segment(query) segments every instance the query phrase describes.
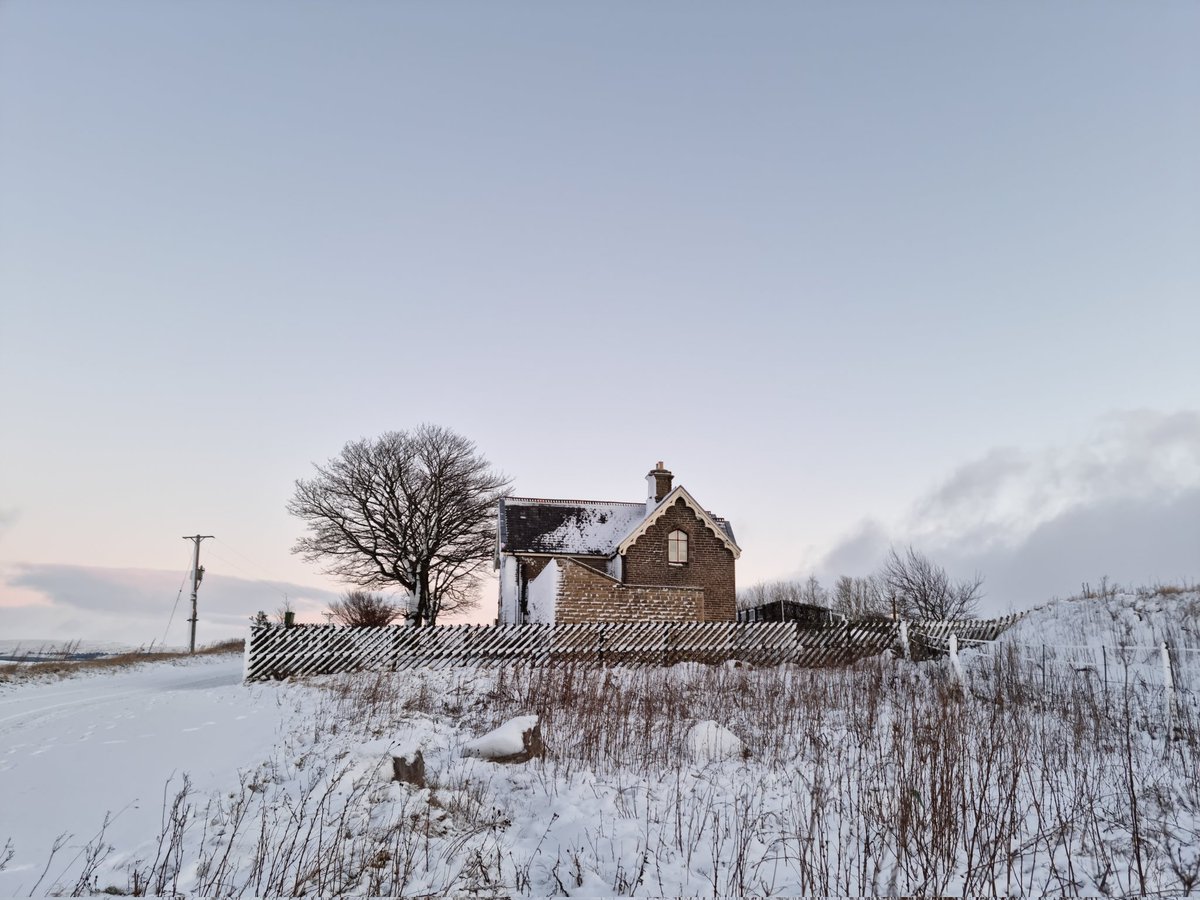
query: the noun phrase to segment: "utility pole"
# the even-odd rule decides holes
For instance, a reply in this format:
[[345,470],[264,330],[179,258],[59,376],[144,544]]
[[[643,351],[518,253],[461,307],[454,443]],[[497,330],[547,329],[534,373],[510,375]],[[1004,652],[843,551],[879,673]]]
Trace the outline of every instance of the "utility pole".
[[201,540],[214,538],[214,536],[197,534],[193,536],[183,536],[184,540],[194,541],[194,553],[192,574],[193,580],[191,595],[191,601],[190,634],[189,653],[195,653],[197,613],[197,596],[198,588],[202,579],[204,570],[198,565]]

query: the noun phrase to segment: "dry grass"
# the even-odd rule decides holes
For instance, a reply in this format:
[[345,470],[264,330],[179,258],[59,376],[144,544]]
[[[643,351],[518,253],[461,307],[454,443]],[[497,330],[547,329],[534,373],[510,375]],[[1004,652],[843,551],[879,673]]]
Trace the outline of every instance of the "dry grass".
[[1089,582],[1083,582],[1079,593],[1066,598],[1068,601],[1089,599],[1107,599],[1123,594],[1133,595],[1144,600],[1158,597],[1172,597],[1180,595],[1200,592],[1200,583],[1179,582],[1175,583],[1154,582],[1153,584],[1136,587],[1122,585],[1104,576],[1094,585]]
[[142,664],[184,659],[193,656],[209,656],[243,652],[244,642],[241,638],[221,642],[199,648],[194,655],[184,651],[161,651],[139,650],[91,659],[75,660],[67,659],[11,663],[0,665],[0,683],[45,679],[67,678],[80,673],[111,671]]
[[1156,584],[1149,588],[1140,588],[1138,591],[1139,596],[1175,596],[1183,594],[1200,592],[1200,584],[1188,584]]
[[[656,785],[657,798],[628,813],[644,820],[641,844],[582,859],[552,855],[540,863],[560,874],[579,866],[609,874],[613,893],[676,891],[678,884],[631,880],[628,867],[639,859],[690,859],[700,846],[717,861],[709,870],[712,894],[986,894],[1127,894],[1192,890],[1200,883],[1195,811],[1200,808],[1200,720],[1190,691],[1165,708],[1162,692],[1127,675],[1122,684],[1104,689],[1093,674],[1065,667],[1048,675],[1013,652],[978,662],[962,681],[944,664],[909,665],[874,659],[845,670],[695,666],[663,669],[517,668],[499,671],[485,690],[469,675],[451,690],[437,689],[422,675],[348,675],[328,683],[336,700],[332,717],[386,730],[411,715],[457,720],[476,734],[516,714],[539,714],[548,756],[531,764],[547,785],[564,785],[580,777],[618,785]],[[750,768],[698,794],[683,735],[697,719],[715,719],[742,737],[751,755]],[[521,877],[531,862],[497,856],[489,878],[511,890],[538,892]],[[620,825],[600,814],[589,833],[588,846],[620,848]],[[439,776],[455,785],[453,769]]]

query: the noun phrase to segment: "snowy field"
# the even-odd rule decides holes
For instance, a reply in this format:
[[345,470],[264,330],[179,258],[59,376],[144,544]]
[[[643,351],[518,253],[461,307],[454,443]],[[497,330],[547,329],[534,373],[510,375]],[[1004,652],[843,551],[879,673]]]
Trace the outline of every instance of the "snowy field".
[[[1152,656],[1144,678],[1118,663],[1107,684],[1089,667],[1025,652],[1045,641],[1097,647],[1119,634],[1155,652],[1158,638],[1191,639],[1200,620],[1200,594],[1150,598],[1123,595],[1047,606],[1007,636],[1007,645],[962,653],[962,676],[948,662],[913,664],[881,657],[847,670],[678,666],[668,669],[461,670],[325,677],[298,683],[241,685],[241,657],[212,658],[55,682],[0,687],[0,843],[11,836],[13,855],[0,875],[0,894],[116,892],[233,894],[596,895],[1177,894],[1200,887],[1200,725],[1195,668],[1177,667],[1168,690],[1159,658]],[[519,716],[538,716],[546,756],[506,765],[473,755],[481,735]],[[423,753],[427,787],[392,782],[392,756]]]
[[262,690],[243,687],[241,654],[156,664],[59,680],[0,686],[0,844],[10,838],[14,854],[0,874],[0,896],[27,895],[43,873],[56,837],[68,835],[42,882],[39,893],[56,886],[72,891],[83,859],[79,851],[101,830],[106,813],[111,818],[102,842],[117,847],[107,862],[116,867],[160,831],[164,792],[187,773],[195,789],[206,793],[237,787],[239,768],[252,767],[271,754],[286,717],[279,688]]

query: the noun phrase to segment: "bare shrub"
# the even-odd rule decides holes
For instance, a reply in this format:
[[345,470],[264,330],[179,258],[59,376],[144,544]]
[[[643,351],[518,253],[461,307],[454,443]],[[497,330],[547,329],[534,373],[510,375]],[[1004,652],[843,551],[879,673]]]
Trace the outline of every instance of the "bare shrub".
[[389,625],[405,613],[404,607],[390,601],[379,594],[360,590],[354,590],[346,593],[338,600],[330,604],[329,611],[336,620],[343,625],[362,627],[376,627]]
[[902,614],[910,618],[945,620],[975,617],[982,595],[983,577],[977,573],[970,579],[953,582],[945,569],[937,565],[928,557],[910,546],[903,555],[891,548],[879,576],[889,594],[889,599],[894,598]]

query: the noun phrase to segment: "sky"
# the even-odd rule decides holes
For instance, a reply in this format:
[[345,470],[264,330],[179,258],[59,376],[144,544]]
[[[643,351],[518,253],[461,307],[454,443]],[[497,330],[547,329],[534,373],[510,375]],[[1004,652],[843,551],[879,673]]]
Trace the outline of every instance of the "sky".
[[[250,614],[290,602],[310,620],[344,587],[290,552],[303,527],[285,511],[295,483],[354,439],[433,422],[467,435],[523,496],[642,500],[645,472],[660,459],[703,504],[732,521],[742,548],[737,581],[870,573],[891,546],[917,546],[959,576],[982,573],[987,614],[1026,608],[1105,576],[1133,584],[1200,579],[1200,360],[1200,7],[1194,3],[552,3],[72,2],[7,0],[0,15],[0,638],[186,641],[187,534],[203,533],[200,641],[237,634]],[[487,586],[477,621],[494,616],[494,586]]]

